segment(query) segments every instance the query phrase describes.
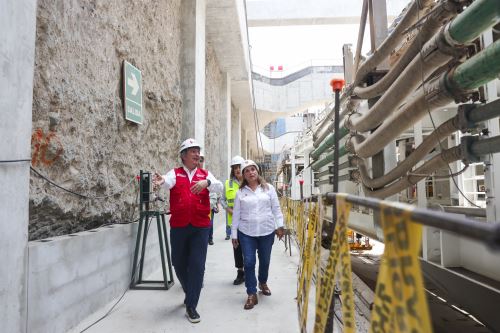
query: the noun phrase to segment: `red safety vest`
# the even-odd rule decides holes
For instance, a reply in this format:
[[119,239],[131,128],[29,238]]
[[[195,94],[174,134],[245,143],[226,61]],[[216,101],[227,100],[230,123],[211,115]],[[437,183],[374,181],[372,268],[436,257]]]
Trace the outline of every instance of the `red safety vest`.
[[170,189],[170,211],[171,213],[170,224],[172,228],[184,227],[190,224],[196,227],[210,227],[210,207],[209,192],[207,189],[203,189],[199,194],[193,194],[189,189],[198,181],[206,180],[209,171],[201,169],[197,169],[191,182],[190,182],[187,174],[184,169],[181,167],[174,169],[176,177],[176,183],[174,187]]

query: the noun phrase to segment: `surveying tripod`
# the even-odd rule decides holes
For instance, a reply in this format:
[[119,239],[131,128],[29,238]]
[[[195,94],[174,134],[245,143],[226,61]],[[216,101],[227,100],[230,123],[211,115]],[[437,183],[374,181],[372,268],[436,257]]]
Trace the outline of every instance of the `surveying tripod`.
[[[149,210],[153,195],[152,186],[152,176],[150,172],[145,172],[141,169],[140,174],[140,218],[137,233],[136,243],[133,262],[132,275],[130,289],[161,290],[168,290],[174,283],[169,243],[165,217],[168,213],[153,210]],[[150,225],[153,219],[156,219],[157,230],[158,234],[161,262],[163,276],[163,280],[143,280],[143,270],[145,258],[147,239]],[[167,270],[167,263],[168,265],[168,273]]]

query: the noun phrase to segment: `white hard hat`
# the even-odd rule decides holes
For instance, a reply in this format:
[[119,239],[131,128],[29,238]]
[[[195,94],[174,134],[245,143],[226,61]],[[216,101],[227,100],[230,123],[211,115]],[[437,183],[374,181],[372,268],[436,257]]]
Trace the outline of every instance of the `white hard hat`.
[[239,165],[240,165],[244,162],[244,158],[238,155],[237,155],[232,158],[230,166]]
[[200,150],[200,152],[199,156],[201,157],[205,157],[203,152]]
[[241,164],[241,171],[243,174],[244,169],[249,166],[253,166],[252,165],[256,167],[257,171],[259,171],[259,168],[257,164],[252,160],[244,160]]
[[201,148],[200,144],[194,139],[190,138],[186,140],[181,144],[181,145],[179,149],[179,153],[186,149],[193,147],[196,147]]

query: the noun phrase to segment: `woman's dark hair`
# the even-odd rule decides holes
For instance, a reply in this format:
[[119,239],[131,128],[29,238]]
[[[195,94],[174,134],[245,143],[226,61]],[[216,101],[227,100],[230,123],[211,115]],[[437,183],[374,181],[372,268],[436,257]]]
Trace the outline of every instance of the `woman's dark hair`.
[[[258,175],[258,182],[262,187],[265,191],[269,190],[269,187],[267,183],[264,178],[260,175],[260,172],[258,168],[257,167]],[[244,187],[248,185],[248,183],[245,178],[244,175],[243,170],[242,172],[243,176],[243,180],[240,186],[240,190],[244,188]]]
[[236,165],[232,165],[231,168],[230,175],[230,179],[236,178],[235,173],[234,175],[234,170],[236,166],[241,166],[238,164]]

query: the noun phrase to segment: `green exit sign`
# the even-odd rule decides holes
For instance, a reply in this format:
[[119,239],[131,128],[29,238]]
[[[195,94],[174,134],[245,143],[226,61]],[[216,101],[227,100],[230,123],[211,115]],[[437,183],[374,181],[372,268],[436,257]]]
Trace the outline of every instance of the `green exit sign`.
[[143,120],[142,93],[142,74],[140,70],[128,62],[124,60],[123,72],[124,72],[123,76],[124,92],[125,101],[124,105],[125,111],[125,118],[130,121],[140,124],[142,124]]

